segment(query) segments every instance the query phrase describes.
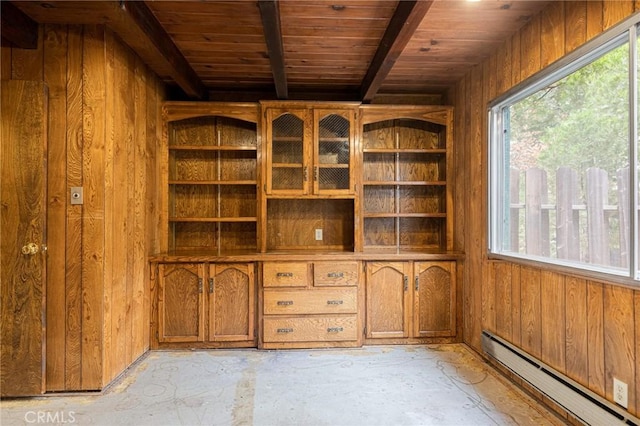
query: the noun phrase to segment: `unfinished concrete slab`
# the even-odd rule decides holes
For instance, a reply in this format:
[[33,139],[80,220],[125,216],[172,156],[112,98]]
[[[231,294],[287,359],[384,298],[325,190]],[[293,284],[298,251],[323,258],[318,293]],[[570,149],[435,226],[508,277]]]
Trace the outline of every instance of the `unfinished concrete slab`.
[[463,345],[430,345],[426,346],[377,346],[351,349],[267,351],[250,350],[152,351],[133,367],[115,384],[103,393],[7,400],[0,402],[2,425],[36,424],[127,425],[343,425],[555,425],[563,423],[506,380]]

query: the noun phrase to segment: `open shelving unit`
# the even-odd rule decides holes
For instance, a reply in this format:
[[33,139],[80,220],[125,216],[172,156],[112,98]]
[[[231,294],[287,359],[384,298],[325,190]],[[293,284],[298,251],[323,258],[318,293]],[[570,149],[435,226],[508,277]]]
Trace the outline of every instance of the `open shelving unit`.
[[450,230],[450,186],[448,176],[448,162],[450,158],[449,130],[439,115],[433,122],[427,117],[416,117],[412,111],[395,111],[389,112],[403,118],[387,118],[378,108],[370,107],[371,118],[365,115],[362,130],[362,165],[363,245],[365,250],[445,251],[451,249]]
[[202,112],[201,115],[169,121],[168,126],[167,220],[168,224],[167,247],[169,251],[194,250],[217,251],[232,247],[236,250],[257,251],[257,245],[258,200],[257,123],[236,118]]

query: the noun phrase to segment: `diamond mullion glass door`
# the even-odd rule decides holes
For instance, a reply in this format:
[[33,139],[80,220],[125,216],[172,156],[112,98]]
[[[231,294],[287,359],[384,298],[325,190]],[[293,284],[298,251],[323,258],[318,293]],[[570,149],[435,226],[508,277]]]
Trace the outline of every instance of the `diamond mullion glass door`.
[[353,111],[344,111],[314,110],[314,137],[315,141],[314,147],[313,181],[315,193],[351,193],[351,177],[353,127]]
[[285,110],[273,109],[269,110],[268,145],[269,154],[268,159],[269,168],[268,181],[268,186],[272,193],[293,194],[307,193],[310,174],[308,159],[308,132],[306,124],[307,120],[307,110]]

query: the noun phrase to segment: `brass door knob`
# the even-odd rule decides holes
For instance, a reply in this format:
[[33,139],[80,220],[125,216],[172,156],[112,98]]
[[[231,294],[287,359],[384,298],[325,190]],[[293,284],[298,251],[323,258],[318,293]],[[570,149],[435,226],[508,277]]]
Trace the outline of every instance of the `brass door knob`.
[[21,250],[24,255],[34,255],[38,253],[39,251],[39,247],[37,244],[33,243],[28,243],[27,245],[23,246]]

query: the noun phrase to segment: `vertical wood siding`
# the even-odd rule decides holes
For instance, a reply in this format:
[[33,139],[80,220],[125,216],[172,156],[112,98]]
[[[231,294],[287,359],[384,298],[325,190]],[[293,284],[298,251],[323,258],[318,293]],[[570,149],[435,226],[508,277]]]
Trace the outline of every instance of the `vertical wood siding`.
[[569,1],[552,3],[496,50],[495,54],[469,72],[448,96],[455,103],[457,152],[456,157],[457,191],[466,193],[465,201],[458,204],[456,223],[463,231],[465,252],[463,300],[465,342],[481,352],[480,335],[482,329],[488,329],[513,343],[611,401],[614,376],[629,385],[629,411],[637,416],[640,412],[640,368],[637,363],[640,352],[640,291],[610,284],[547,271],[543,269],[486,259],[486,226],[487,140],[486,105],[491,99],[565,55],[640,9],[640,2],[618,1]]
[[[45,81],[49,90],[48,190],[48,256],[46,386],[48,391],[63,391],[101,389],[147,350],[149,339],[149,305],[147,256],[159,248],[156,240],[157,208],[155,150],[160,138],[160,104],[164,97],[163,84],[132,51],[102,26],[44,25],[40,27],[39,48],[32,51],[2,46],[1,78]],[[71,186],[84,186],[84,205],[71,205],[68,199]]]

